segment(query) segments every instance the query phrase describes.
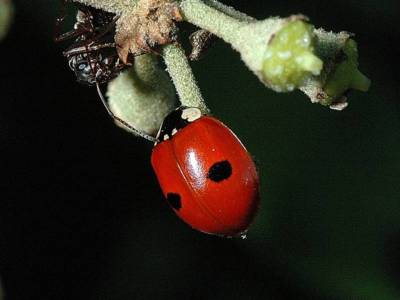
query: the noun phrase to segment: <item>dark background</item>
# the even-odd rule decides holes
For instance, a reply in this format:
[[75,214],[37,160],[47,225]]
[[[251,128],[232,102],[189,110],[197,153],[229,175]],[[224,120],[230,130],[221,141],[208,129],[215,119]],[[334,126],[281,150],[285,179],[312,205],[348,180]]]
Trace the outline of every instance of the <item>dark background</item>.
[[263,87],[228,46],[219,41],[203,60],[194,65],[194,70],[210,107],[214,113],[237,133],[258,162],[262,181],[262,209],[246,239],[223,239],[196,232],[180,221],[164,202],[149,160],[152,145],[134,137],[114,126],[99,103],[95,90],[77,84],[61,54],[62,46],[53,44],[52,37],[58,1],[20,1],[16,3],[16,16],[9,35],[0,45],[0,273],[8,299],[160,299],[168,298],[207,299],[400,299],[400,174],[400,112],[398,88],[398,49],[394,46],[399,36],[400,5],[394,0],[343,1],[229,1],[239,9],[258,18],[274,15],[284,16],[300,12],[309,16],[315,25],[336,31],[347,30],[356,33],[360,51],[360,69],[373,80],[369,93],[353,92],[346,111],[338,112],[313,104],[301,93],[277,94]]

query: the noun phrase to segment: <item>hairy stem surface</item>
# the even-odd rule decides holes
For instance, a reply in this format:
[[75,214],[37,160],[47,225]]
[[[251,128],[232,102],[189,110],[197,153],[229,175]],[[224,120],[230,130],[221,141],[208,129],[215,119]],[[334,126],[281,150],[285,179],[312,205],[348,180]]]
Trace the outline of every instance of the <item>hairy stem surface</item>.
[[179,97],[179,101],[180,101],[182,105],[190,107],[197,107],[204,113],[210,112],[205,103],[192,71],[185,53],[182,48],[175,44],[171,44],[163,47],[162,54],[169,73],[173,81]]

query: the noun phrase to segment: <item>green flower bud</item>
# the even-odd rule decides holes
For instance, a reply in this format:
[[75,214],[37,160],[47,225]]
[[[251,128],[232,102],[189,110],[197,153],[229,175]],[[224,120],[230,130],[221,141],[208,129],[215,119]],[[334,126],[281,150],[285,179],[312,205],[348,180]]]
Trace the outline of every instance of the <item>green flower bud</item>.
[[[167,73],[159,67],[157,58],[149,53],[135,58],[135,62],[134,67],[122,73],[115,79],[109,83],[107,92],[109,107],[114,114],[130,124],[135,128],[148,134],[154,136],[157,132],[164,118],[176,105],[176,96],[174,87]],[[129,131],[126,127],[118,122],[116,124]]]
[[263,67],[263,72],[264,80],[268,82],[275,91],[289,92],[302,85],[306,79],[313,75],[318,75],[323,67],[323,63],[314,53],[314,41],[315,37],[313,31],[313,27],[300,19],[290,22],[277,32],[270,41],[264,56]]
[[326,94],[333,99],[337,99],[341,97],[344,93],[350,89],[360,90],[365,92],[369,89],[370,85],[370,80],[358,70],[358,55],[357,46],[356,42],[352,39],[348,39],[343,48],[342,49],[342,53],[338,55],[342,61],[338,62],[336,67],[329,75],[323,88]]

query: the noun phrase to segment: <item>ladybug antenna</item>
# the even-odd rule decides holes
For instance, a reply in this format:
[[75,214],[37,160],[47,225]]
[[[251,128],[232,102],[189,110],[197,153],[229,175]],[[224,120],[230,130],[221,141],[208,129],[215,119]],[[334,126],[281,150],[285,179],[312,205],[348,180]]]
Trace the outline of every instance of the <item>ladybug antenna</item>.
[[139,136],[154,143],[159,141],[156,138],[141,131],[135,128],[131,125],[114,114],[110,109],[108,105],[100,88],[100,86],[98,82],[96,82],[96,85],[97,91],[102,103],[110,117],[115,120],[122,124],[134,133]]

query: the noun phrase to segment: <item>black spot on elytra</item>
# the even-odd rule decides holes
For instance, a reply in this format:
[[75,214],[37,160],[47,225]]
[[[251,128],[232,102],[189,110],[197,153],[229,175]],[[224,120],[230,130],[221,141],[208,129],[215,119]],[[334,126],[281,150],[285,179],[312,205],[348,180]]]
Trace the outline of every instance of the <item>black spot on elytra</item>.
[[219,182],[230,177],[232,173],[232,168],[230,163],[226,160],[225,160],[213,164],[210,168],[207,175],[208,178],[215,182]]
[[168,193],[166,199],[171,206],[175,209],[178,210],[180,209],[182,205],[181,204],[181,198],[179,194],[173,193]]

